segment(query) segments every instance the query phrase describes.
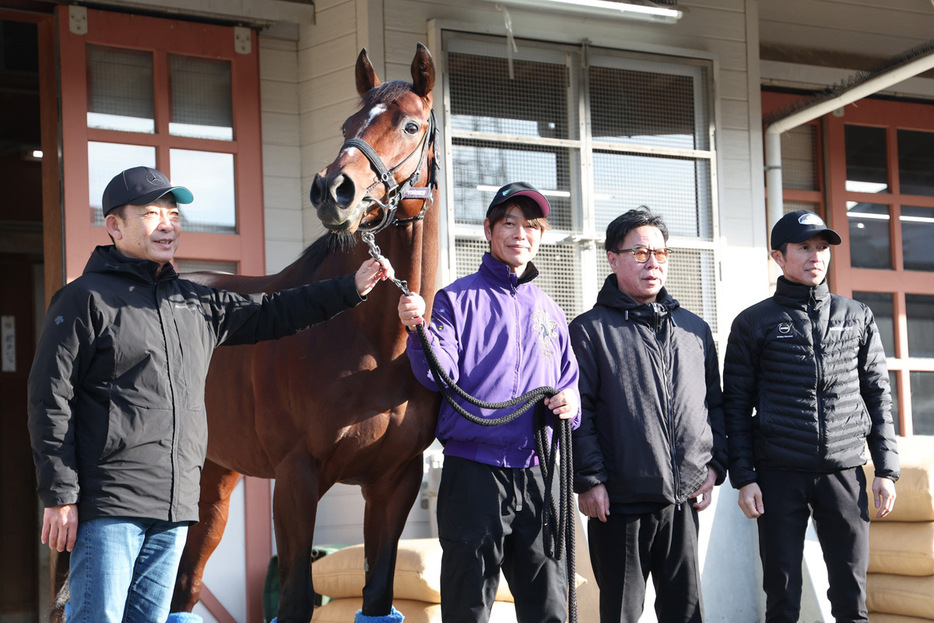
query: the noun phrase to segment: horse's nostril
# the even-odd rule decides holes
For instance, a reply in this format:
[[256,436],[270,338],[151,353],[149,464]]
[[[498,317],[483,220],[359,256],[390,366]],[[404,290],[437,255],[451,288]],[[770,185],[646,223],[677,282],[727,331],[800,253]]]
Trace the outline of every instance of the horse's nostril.
[[337,204],[343,208],[346,208],[353,204],[355,200],[356,189],[353,180],[347,176],[342,175],[335,179],[331,186],[334,199]]
[[317,174],[314,178],[310,191],[310,200],[313,206],[317,206],[320,205],[324,197],[324,181],[321,175]]

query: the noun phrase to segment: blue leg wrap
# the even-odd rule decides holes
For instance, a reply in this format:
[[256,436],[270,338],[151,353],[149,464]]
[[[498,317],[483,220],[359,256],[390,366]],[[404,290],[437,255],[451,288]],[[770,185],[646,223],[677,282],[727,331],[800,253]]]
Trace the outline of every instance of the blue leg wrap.
[[396,607],[391,607],[391,611],[388,615],[376,616],[369,616],[363,615],[362,610],[358,610],[355,615],[354,623],[401,623],[405,620],[403,614],[394,608]]
[[199,615],[193,613],[183,612],[178,612],[174,613],[169,613],[166,623],[203,623],[203,618]]

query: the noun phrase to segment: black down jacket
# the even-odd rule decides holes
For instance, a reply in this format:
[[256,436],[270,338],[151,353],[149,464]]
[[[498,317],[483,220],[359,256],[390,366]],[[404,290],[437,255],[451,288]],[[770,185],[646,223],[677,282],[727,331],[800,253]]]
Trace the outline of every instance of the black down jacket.
[[867,441],[877,476],[898,479],[899,466],[894,429],[890,412],[891,401],[885,355],[870,308],[851,299],[831,294],[826,283],[811,287],[779,278],[775,295],[743,311],[733,323],[725,358],[724,377],[724,408],[729,439],[731,484],[737,489],[756,480],[756,470],[764,468],[824,473],[855,467],[865,463],[864,448]]
[[351,275],[267,296],[249,297],[205,287],[180,278],[170,267],[156,275],[157,264],[143,260],[127,260],[111,247],[97,247],[82,276],[57,292],[50,305],[29,379],[28,422],[37,474],[39,499],[47,507],[77,503],[80,520],[119,516],[175,521],[198,521],[199,480],[207,446],[207,426],[204,405],[204,384],[212,354],[217,344],[243,344],[289,335],[361,302]]
[[684,502],[706,480],[708,465],[716,469],[718,485],[725,479],[727,466],[726,441],[721,406],[721,392],[718,360],[711,331],[705,320],[684,309],[663,288],[655,303],[638,304],[618,289],[616,276],[611,274],[606,280],[593,309],[577,317],[570,325],[571,340],[580,366],[581,424],[573,433],[576,492],[583,492],[603,482],[608,492],[611,512],[641,513]]

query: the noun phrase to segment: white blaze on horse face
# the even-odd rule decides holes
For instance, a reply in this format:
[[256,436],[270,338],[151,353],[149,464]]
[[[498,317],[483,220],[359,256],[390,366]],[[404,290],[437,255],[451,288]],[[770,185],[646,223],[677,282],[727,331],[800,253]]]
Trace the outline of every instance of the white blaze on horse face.
[[369,111],[368,119],[363,129],[364,131],[368,125],[377,117],[388,110],[388,107],[384,104],[378,104]]

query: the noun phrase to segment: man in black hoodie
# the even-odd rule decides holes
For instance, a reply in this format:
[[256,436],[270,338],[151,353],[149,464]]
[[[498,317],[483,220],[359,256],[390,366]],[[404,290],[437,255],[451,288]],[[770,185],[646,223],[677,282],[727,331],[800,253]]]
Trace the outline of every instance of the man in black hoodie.
[[52,299],[29,378],[28,422],[37,474],[39,497],[45,507],[40,540],[58,551],[70,550],[70,621],[165,623],[187,527],[198,520],[199,481],[207,444],[204,386],[213,349],[220,344],[244,344],[291,335],[359,304],[378,281],[392,276],[391,267],[369,259],[353,274],[262,297],[250,297],[205,287],[180,278],[171,265],[182,230],[178,204],[193,202],[190,190],[172,185],[163,173],[147,167],[135,167],[116,175],[102,195],[105,226],[114,244],[95,249],[82,276],[59,290]]
[[739,313],[732,326],[724,364],[724,409],[729,438],[731,484],[739,490],[738,504],[748,518],[757,519],[768,623],[793,623],[799,619],[802,585],[802,558],[808,519],[812,516],[828,570],[830,607],[837,623],[867,622],[866,579],[869,557],[869,516],[863,452],[868,442],[875,472],[872,488],[878,518],[893,510],[899,467],[885,354],[870,308],[849,298],[831,294],[825,279],[833,245],[841,244],[841,238],[814,212],[799,209],[783,216],[771,231],[771,256],[782,270],[773,296]]
[[573,433],[575,478],[581,512],[588,516],[589,552],[600,592],[601,623],[636,622],[642,613],[647,577],[651,571],[656,592],[655,609],[659,623],[699,622],[703,620],[698,549],[698,512],[709,506],[714,485],[724,482],[727,464],[718,360],[711,330],[705,321],[683,308],[664,289],[669,264],[668,231],[662,219],[643,208],[628,211],[608,225],[605,246],[611,269],[593,309],[576,318],[570,325],[571,341],[580,366],[581,426]]

